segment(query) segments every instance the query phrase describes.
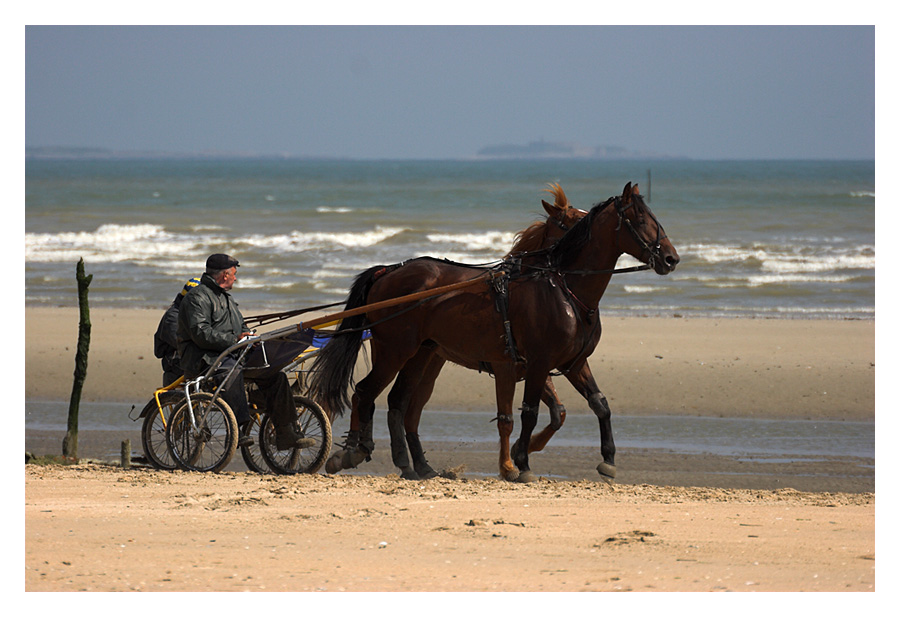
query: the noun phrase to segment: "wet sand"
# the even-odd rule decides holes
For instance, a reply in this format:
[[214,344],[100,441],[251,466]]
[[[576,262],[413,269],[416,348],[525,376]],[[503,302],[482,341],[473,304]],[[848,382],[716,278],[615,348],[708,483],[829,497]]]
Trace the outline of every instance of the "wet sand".
[[[874,420],[875,405],[875,323],[868,321],[643,318],[604,317],[602,339],[590,362],[598,385],[607,397],[615,415],[683,415],[851,420]],[[83,393],[83,400],[145,402],[161,379],[161,367],[152,352],[152,336],[163,311],[94,309],[88,374]],[[78,327],[78,310],[58,308],[26,308],[26,399],[69,400]],[[447,410],[495,410],[493,383],[488,376],[448,364],[439,378],[429,406]],[[556,379],[559,394],[569,409],[589,409],[563,377]]]

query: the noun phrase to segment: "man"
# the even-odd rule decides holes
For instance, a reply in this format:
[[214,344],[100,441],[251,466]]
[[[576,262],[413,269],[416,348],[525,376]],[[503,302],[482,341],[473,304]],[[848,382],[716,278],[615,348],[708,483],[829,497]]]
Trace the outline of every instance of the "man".
[[164,374],[163,379],[163,387],[171,384],[183,375],[177,350],[177,336],[178,314],[181,302],[185,295],[200,282],[198,278],[191,278],[185,284],[183,288],[166,311],[161,319],[154,337],[154,356],[160,358]]
[[[191,289],[182,299],[178,315],[177,346],[186,379],[193,379],[206,372],[223,351],[245,337],[253,336],[236,304],[229,292],[236,281],[237,260],[227,254],[213,254],[207,259],[206,270],[197,286]],[[296,426],[296,411],[287,375],[277,370],[274,375],[253,380],[264,396],[267,410],[276,428],[276,446],[279,450],[310,447],[315,440],[305,438]],[[234,412],[242,434],[244,426],[251,420],[244,384],[243,369],[239,368],[235,373],[230,385],[222,390],[222,397]],[[236,362],[235,353],[222,363],[221,372],[226,374]]]

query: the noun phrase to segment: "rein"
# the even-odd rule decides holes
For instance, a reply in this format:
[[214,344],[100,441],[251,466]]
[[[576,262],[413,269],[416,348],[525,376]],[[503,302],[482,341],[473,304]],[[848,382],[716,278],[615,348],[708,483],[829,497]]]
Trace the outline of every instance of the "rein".
[[280,321],[309,312],[321,310],[338,306],[343,304],[343,302],[336,302],[329,304],[321,305],[302,309],[298,309],[284,312],[274,313],[252,316],[245,318],[247,325],[255,324],[259,327],[276,321]]

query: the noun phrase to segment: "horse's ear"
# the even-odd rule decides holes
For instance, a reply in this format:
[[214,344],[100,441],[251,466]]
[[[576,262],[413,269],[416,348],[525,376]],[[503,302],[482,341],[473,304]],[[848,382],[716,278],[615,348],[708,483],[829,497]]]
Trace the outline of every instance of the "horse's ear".
[[638,184],[634,184],[633,187],[633,195],[635,195],[636,196],[640,194],[639,191],[639,186]]
[[555,204],[550,204],[546,201],[542,199],[542,204],[549,217],[556,218],[561,218],[564,212],[565,208],[559,206]]
[[630,203],[632,196],[632,185],[629,181],[625,186],[623,191],[622,198],[625,203]]

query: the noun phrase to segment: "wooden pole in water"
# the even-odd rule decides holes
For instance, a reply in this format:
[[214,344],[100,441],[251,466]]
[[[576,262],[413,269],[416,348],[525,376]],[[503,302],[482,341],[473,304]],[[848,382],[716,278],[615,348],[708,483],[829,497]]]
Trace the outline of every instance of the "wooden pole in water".
[[648,180],[647,181],[647,187],[646,198],[648,202],[651,201],[651,171],[649,168],[647,171]]
[[84,260],[80,259],[76,268],[76,278],[78,285],[79,306],[80,310],[79,332],[76,351],[74,378],[68,413],[67,432],[62,445],[64,457],[78,459],[78,418],[80,399],[87,370],[91,326],[88,299],[88,288],[93,275],[84,275]]
[[131,445],[129,439],[124,439],[121,444],[120,462],[122,469],[130,469],[131,465]]

